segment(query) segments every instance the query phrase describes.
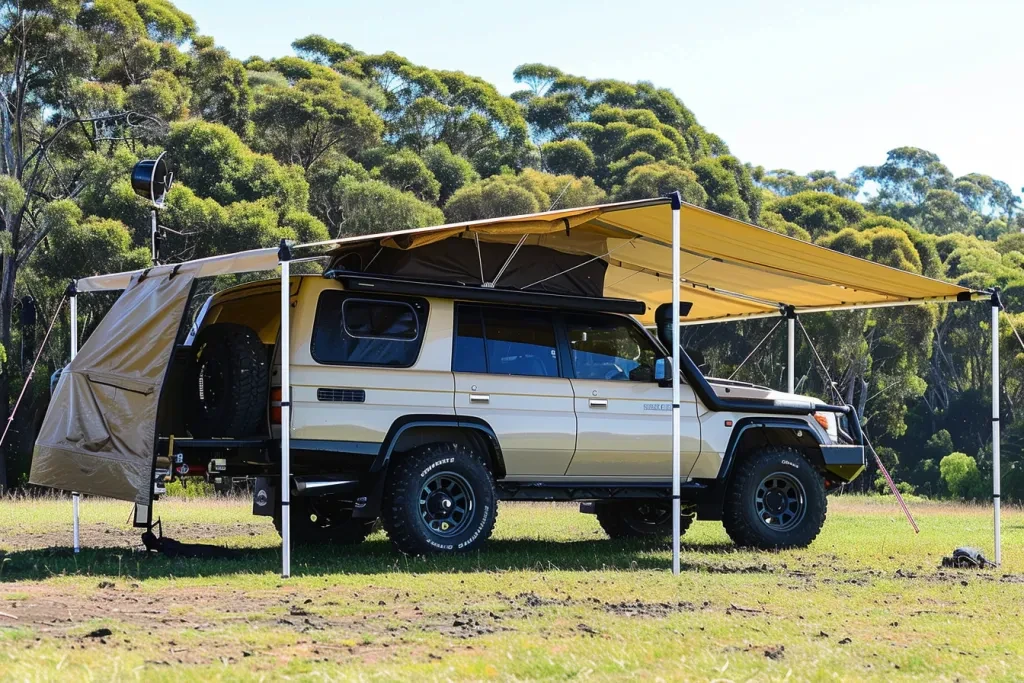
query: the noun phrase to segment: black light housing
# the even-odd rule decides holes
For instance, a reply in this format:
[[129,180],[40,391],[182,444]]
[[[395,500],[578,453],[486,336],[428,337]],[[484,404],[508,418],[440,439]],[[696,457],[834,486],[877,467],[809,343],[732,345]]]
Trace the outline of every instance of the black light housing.
[[131,185],[136,194],[152,202],[155,206],[159,207],[163,205],[167,193],[172,186],[173,173],[169,172],[163,153],[154,160],[144,160],[136,163],[131,172]]

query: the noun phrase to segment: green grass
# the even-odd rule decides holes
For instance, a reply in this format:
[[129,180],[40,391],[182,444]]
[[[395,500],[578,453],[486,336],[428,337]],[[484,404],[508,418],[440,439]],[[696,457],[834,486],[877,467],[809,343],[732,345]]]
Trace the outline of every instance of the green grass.
[[[357,548],[295,549],[292,579],[279,579],[279,543],[270,521],[249,516],[249,501],[199,498],[158,502],[168,536],[224,544],[244,551],[239,558],[210,560],[167,559],[131,551],[138,537],[128,524],[129,504],[84,499],[82,506],[84,549],[77,557],[70,553],[70,500],[0,500],[0,679],[33,680],[64,679],[226,680],[284,677],[303,679],[573,679],[888,680],[895,675],[923,680],[1017,680],[1024,669],[1021,610],[1024,602],[1024,514],[1013,508],[1004,515],[1004,566],[983,572],[940,570],[940,558],[960,544],[991,549],[991,514],[987,508],[914,502],[921,534],[915,536],[890,498],[834,498],[824,532],[809,549],[774,553],[735,550],[717,522],[698,522],[687,532],[681,577],[670,575],[670,553],[666,547],[608,541],[592,518],[567,505],[504,504],[494,536],[484,551],[453,558],[410,559],[394,553],[381,533]],[[111,630],[109,637],[86,637],[100,627]]]

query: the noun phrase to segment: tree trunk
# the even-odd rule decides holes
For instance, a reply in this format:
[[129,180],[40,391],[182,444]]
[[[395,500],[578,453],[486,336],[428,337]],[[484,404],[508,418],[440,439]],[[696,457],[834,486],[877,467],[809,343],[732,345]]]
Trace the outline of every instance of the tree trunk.
[[[0,434],[6,426],[10,413],[10,371],[12,354],[11,341],[11,325],[15,291],[15,281],[17,269],[15,253],[5,253],[2,258],[2,275],[0,275],[0,340],[8,356],[8,360],[4,365],[3,372],[0,372]],[[6,442],[0,449],[0,493],[4,493],[9,489],[8,470],[8,454],[9,446]]]

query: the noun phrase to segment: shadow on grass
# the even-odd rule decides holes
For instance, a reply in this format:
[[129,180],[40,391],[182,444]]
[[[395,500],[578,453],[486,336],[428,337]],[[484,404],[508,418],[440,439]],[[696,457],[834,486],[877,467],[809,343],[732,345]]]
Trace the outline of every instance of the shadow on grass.
[[[408,557],[400,554],[384,539],[375,539],[356,546],[297,546],[292,549],[292,576],[318,576],[343,573],[369,575],[397,572],[420,574],[471,573],[516,570],[544,571],[641,570],[667,570],[670,566],[670,554],[665,544],[600,540],[561,542],[520,539],[491,540],[479,551],[453,556]],[[281,559],[279,547],[240,550],[237,556],[226,559],[171,558],[161,555],[121,548],[84,549],[76,556],[68,546],[0,553],[0,583],[43,579],[63,575],[133,578],[205,577],[279,572]],[[756,558],[744,557],[742,562],[727,561],[725,556],[737,553],[735,546],[725,543],[683,544],[683,571],[752,572],[773,571]]]

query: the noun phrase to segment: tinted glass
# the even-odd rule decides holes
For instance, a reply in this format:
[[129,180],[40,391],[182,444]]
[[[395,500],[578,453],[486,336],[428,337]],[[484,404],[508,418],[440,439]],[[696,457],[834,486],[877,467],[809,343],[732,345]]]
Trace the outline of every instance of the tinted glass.
[[654,364],[659,355],[654,345],[638,327],[627,319],[618,316],[570,314],[565,317],[575,375],[578,379],[632,381],[650,382],[654,380]]
[[545,315],[522,309],[503,309],[466,305],[458,305],[457,310],[458,319],[452,366],[454,371],[526,376],[558,377],[558,370],[553,322]]
[[558,370],[554,327],[551,320],[541,314],[529,311],[513,309],[507,310],[483,308],[483,323],[486,340],[486,355],[488,372],[494,374],[558,377]]
[[485,346],[480,307],[460,305],[457,308],[457,326],[455,342],[453,352],[452,369],[456,372],[468,372],[483,373],[487,372],[486,363]]
[[322,293],[318,304],[311,345],[312,356],[318,363],[376,366],[409,367],[416,361],[422,341],[421,331],[426,320],[427,306],[423,299],[375,299],[349,296],[342,292],[331,291]]
[[345,333],[353,337],[368,338],[379,338],[408,341],[417,339],[418,334],[418,325],[415,311],[410,304],[403,302],[374,301],[363,299],[346,299],[342,306],[342,315]]

